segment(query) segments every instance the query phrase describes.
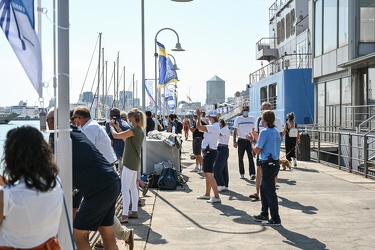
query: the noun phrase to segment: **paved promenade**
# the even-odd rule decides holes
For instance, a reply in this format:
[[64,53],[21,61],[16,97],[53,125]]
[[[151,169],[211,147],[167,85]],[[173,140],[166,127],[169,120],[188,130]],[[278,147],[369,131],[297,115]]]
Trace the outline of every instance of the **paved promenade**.
[[[238,169],[237,150],[230,144],[229,171],[230,177],[229,190],[221,193],[222,203],[212,205],[203,200],[197,200],[196,196],[204,194],[205,186],[205,180],[202,175],[190,171],[195,167],[195,160],[190,160],[191,146],[191,140],[183,143],[182,163],[184,167],[182,172],[187,182],[183,190],[179,187],[174,191],[159,191],[155,189],[150,189],[146,196],[141,198],[143,205],[139,210],[139,218],[130,220],[128,227],[135,229],[135,249],[148,249],[152,250],[167,249],[279,249],[375,249],[375,181],[314,162],[298,162],[298,166],[290,170],[280,171],[278,182],[279,209],[282,222],[282,227],[266,227],[252,220],[252,215],[259,215],[261,202],[251,202],[248,195],[255,192],[255,182],[249,180],[248,171],[245,179],[240,179]],[[127,249],[123,242],[118,242],[119,249]],[[281,157],[286,154],[282,150]]]

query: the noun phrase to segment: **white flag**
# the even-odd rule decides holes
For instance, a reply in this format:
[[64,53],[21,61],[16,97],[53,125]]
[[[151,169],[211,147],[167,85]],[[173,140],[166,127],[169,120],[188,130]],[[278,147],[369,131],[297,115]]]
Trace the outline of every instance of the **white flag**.
[[34,28],[34,0],[0,0],[0,25],[13,49],[35,89],[38,93],[41,85],[42,77],[42,70],[41,49],[39,40]]

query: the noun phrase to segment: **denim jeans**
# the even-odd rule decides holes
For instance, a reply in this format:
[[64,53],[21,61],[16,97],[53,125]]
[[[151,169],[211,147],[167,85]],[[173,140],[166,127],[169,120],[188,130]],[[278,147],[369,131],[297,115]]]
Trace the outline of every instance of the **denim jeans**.
[[268,210],[269,208],[271,217],[275,222],[279,223],[280,221],[277,196],[276,192],[275,179],[279,171],[280,166],[278,161],[274,161],[274,165],[272,166],[268,165],[268,163],[261,163],[262,171],[262,177],[260,189],[261,199],[262,208],[261,209],[261,214],[265,216],[268,215]]
[[244,163],[243,158],[246,150],[246,152],[248,157],[249,165],[249,174],[251,175],[255,175],[255,169],[254,162],[252,154],[252,144],[249,140],[245,139],[238,139],[238,152],[239,170],[240,174],[245,174]]
[[228,164],[229,150],[228,146],[218,146],[217,151],[217,156],[214,167],[214,176],[216,180],[218,186],[223,186],[228,187],[229,180],[228,169]]

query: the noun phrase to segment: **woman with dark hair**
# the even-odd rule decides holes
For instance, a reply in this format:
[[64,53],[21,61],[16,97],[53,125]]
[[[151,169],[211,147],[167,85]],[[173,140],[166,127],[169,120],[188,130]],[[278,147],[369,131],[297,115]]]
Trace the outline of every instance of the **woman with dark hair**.
[[[124,152],[122,157],[123,161],[123,169],[121,177],[122,184],[121,189],[123,200],[123,209],[121,223],[127,223],[129,218],[138,218],[138,201],[139,197],[138,190],[138,186],[136,182],[138,178],[138,172],[140,168],[141,160],[141,153],[142,143],[144,139],[144,129],[146,125],[146,121],[145,114],[134,107],[128,113],[128,120],[132,123],[132,128],[121,132],[116,132],[115,127],[114,129],[115,124],[113,120],[111,122],[110,131],[115,139],[126,139]],[[131,212],[129,214],[130,196],[131,192],[132,206]]]
[[[259,159],[262,170],[262,177],[260,189],[262,207],[260,215],[256,216],[253,216],[253,220],[261,222],[264,225],[277,226],[282,224],[280,218],[276,191],[275,178],[278,174],[280,166],[279,167],[280,144],[280,135],[274,124],[275,118],[273,111],[267,110],[263,111],[261,120],[264,128],[260,131],[258,139],[254,150],[255,154],[259,154]],[[268,209],[270,211],[271,219],[269,216]]]
[[5,186],[0,188],[0,249],[15,248],[25,248],[30,249],[36,247],[40,247],[37,249],[61,249],[60,245],[56,238],[63,206],[63,190],[57,178],[58,173],[58,169],[54,162],[52,151],[40,132],[36,128],[29,126],[24,126],[10,130],[7,134],[4,146],[4,151],[2,159],[4,166],[3,176],[0,177]]
[[227,190],[228,190],[229,177],[228,172],[228,164],[229,150],[228,145],[230,137],[230,131],[224,119],[219,119],[220,131],[219,139],[219,143],[217,147],[217,157],[214,166],[214,176],[216,180],[218,187],[218,191],[221,192]]
[[[295,149],[298,142],[299,145],[300,141],[300,136],[298,132],[298,125],[295,121],[294,113],[292,112],[287,114],[286,118],[287,120],[284,126],[284,129],[282,135],[283,137],[285,134],[285,137],[286,159],[290,162],[291,162],[293,158],[293,162],[294,166],[297,166]],[[297,129],[297,133],[293,134],[291,132],[292,129]]]

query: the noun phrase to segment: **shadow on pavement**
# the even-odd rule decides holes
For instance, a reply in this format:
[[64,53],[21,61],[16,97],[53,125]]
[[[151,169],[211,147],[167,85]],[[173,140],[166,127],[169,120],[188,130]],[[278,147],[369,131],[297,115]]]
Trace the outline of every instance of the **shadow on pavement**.
[[307,206],[303,205],[298,202],[289,200],[289,199],[279,196],[277,197],[282,200],[279,202],[279,206],[283,206],[288,208],[290,209],[299,210],[303,213],[308,214],[316,214],[316,212],[314,212],[319,210],[316,207],[312,206]]
[[300,234],[296,232],[289,231],[289,230],[281,226],[282,227],[275,227],[273,228],[284,237],[287,239],[282,241],[294,248],[297,248],[307,250],[320,250],[327,249],[325,244],[321,242],[314,238],[310,238],[304,235]]

